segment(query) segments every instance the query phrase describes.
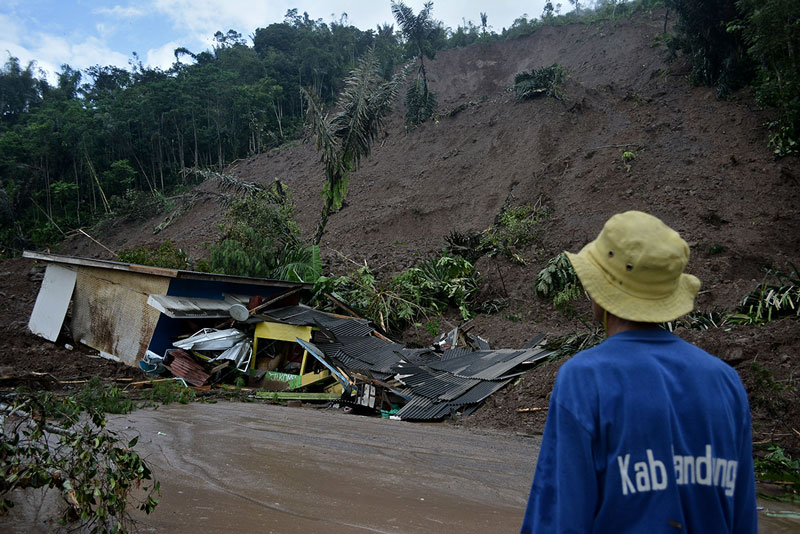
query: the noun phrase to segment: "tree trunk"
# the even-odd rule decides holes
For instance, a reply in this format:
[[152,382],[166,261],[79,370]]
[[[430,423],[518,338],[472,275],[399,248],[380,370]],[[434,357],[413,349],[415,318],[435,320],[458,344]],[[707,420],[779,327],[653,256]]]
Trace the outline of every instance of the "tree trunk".
[[326,197],[322,210],[320,218],[315,235],[314,241],[313,245],[319,245],[323,236],[325,229],[327,225],[328,219],[332,211],[332,200],[328,197]]

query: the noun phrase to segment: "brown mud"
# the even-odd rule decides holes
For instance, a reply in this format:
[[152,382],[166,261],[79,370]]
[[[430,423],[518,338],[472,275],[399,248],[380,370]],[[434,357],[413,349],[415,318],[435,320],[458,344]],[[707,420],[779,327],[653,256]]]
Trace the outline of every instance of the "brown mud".
[[[479,315],[467,325],[497,348],[517,348],[540,332],[555,336],[586,329],[589,316],[587,303],[578,303],[576,317],[565,317],[534,295],[533,279],[548,259],[565,249],[575,251],[594,237],[609,215],[632,208],[652,212],[680,232],[693,249],[688,270],[704,282],[696,306],[702,311],[731,310],[762,280],[765,268],[789,269],[789,261],[800,266],[800,163],[797,158],[775,159],[768,146],[770,111],[759,108],[750,91],[740,91],[725,101],[716,100],[713,89],[691,86],[686,58],[669,61],[662,36],[663,11],[626,20],[543,29],[525,38],[442,52],[427,66],[441,114],[435,120],[409,130],[403,125],[402,106],[390,117],[371,155],[351,177],[346,206],[331,217],[322,245],[325,271],[340,275],[365,262],[384,280],[423,258],[440,252],[450,231],[483,231],[491,225],[504,205],[543,205],[550,212],[535,246],[524,252],[525,266],[500,258],[483,258],[476,263],[482,278],[481,299],[505,299],[509,307],[494,315]],[[788,318],[760,327],[735,327],[698,331],[678,330],[678,334],[725,360],[739,372],[751,398],[756,451],[772,442],[782,445],[794,458],[800,457],[800,403],[798,385],[800,322]],[[128,371],[115,364],[85,357],[93,352],[80,347],[70,351],[31,336],[25,328],[38,284],[27,260],[0,262],[0,337],[0,366],[7,372],[49,371],[61,378],[85,375],[125,376]],[[183,199],[188,210],[157,235],[153,230],[168,214],[159,214],[138,223],[107,224],[91,233],[112,250],[157,244],[168,238],[197,259],[208,254],[203,244],[214,241],[223,212],[215,184],[206,181]],[[267,184],[279,177],[293,192],[298,222],[307,237],[313,234],[321,207],[322,169],[312,143],[306,142],[239,161],[227,170],[244,180]],[[464,423],[470,428],[527,434],[541,432],[547,411],[518,411],[522,408],[546,408],[559,361],[529,371],[522,380],[494,395]],[[509,89],[517,72],[558,63],[570,69],[563,100],[541,99],[518,103]],[[109,258],[105,250],[81,236],[65,241],[58,252],[90,257]],[[423,328],[411,328],[397,336],[401,341],[425,344],[431,340]],[[460,322],[455,313],[440,319],[441,324]],[[636,158],[623,163],[622,151],[634,152]]]

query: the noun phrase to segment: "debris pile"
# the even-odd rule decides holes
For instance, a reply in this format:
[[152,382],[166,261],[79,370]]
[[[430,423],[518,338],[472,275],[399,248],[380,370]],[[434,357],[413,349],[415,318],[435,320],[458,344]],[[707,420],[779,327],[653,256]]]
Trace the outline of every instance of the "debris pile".
[[468,415],[486,398],[520,375],[523,369],[549,356],[540,337],[518,350],[492,350],[486,341],[456,328],[438,338],[430,348],[412,349],[392,341],[365,319],[354,317],[348,307],[330,294],[328,299],[352,315],[330,314],[299,304],[300,291],[312,289],[310,284],[160,268],[119,262],[27,252],[23,255],[48,265],[29,323],[30,331],[55,342],[62,334],[62,328],[69,330],[73,339],[98,350],[100,355],[139,368],[150,377],[175,377],[196,388],[222,387],[248,389],[256,396],[276,400],[327,400],[350,409],[406,420],[437,420],[453,414]]
[[[391,341],[372,326],[367,320],[323,312],[303,305],[293,305],[270,310],[249,301],[248,308],[229,313],[229,318],[220,328],[205,328],[175,340],[162,356],[149,350],[138,366],[150,376],[176,376],[197,387],[230,382],[238,377],[244,378],[247,386],[258,390],[256,396],[280,400],[329,400],[347,409],[380,414],[394,419],[415,420],[437,420],[453,414],[469,415],[486,398],[520,375],[523,367],[537,363],[549,354],[540,344],[542,335],[523,349],[491,350],[487,342],[476,336],[464,336],[457,328],[441,336],[430,348],[412,349]],[[163,313],[186,318],[187,327],[202,315],[221,314],[224,307],[217,303],[217,308],[185,298],[179,302],[162,297],[155,303]],[[227,307],[244,305],[231,296]],[[194,313],[178,313],[177,308],[185,309],[194,306]],[[230,318],[236,312],[238,319]]]

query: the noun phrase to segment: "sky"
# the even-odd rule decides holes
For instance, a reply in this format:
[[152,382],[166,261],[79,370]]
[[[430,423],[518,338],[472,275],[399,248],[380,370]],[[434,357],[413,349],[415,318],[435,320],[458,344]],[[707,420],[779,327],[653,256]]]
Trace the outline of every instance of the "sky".
[[[75,69],[83,69],[96,65],[128,68],[134,51],[145,66],[167,69],[174,61],[174,49],[184,47],[195,53],[210,49],[215,31],[227,32],[230,28],[249,38],[257,28],[282,21],[288,9],[295,8],[327,23],[347,15],[346,22],[362,29],[373,29],[381,23],[393,23],[390,0],[145,0],[108,2],[97,0],[0,0],[0,66],[11,56],[18,58],[23,67],[33,60],[52,83],[64,63]],[[545,0],[535,0],[527,2],[496,0],[434,0],[432,15],[453,30],[468,20],[479,25],[481,11],[487,14],[489,27],[499,32],[525,13],[530,19],[541,16]],[[423,6],[425,0],[405,0],[416,14]]]

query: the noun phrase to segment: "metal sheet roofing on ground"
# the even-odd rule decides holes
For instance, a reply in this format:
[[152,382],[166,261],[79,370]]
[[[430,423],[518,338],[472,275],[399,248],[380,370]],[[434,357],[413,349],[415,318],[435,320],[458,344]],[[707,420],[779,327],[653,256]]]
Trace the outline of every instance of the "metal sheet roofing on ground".
[[459,396],[475,385],[479,381],[457,377],[447,372],[435,371],[422,367],[410,365],[400,365],[395,367],[398,372],[398,379],[412,389],[414,393],[430,399],[449,400]]
[[428,400],[422,397],[418,398],[414,398],[396,413],[395,416],[401,419],[408,420],[432,420],[439,419],[449,414],[456,409],[450,402],[444,402],[432,403]]
[[401,357],[398,353],[404,346],[391,342],[387,342],[375,337],[349,338],[345,337],[338,340],[342,344],[341,350],[352,357],[373,365],[376,370],[380,370],[384,372],[389,372],[394,364],[400,361]]
[[466,392],[457,398],[449,401],[435,401],[416,395],[416,388],[408,388],[402,392],[411,397],[410,401],[394,415],[399,418],[405,420],[435,420],[460,411],[465,414],[471,413],[480,402],[506,385],[511,380],[501,381],[479,381]]
[[472,350],[468,348],[451,348],[443,351],[441,359],[442,361],[458,358],[469,354],[473,354]]
[[457,405],[461,405],[476,404],[481,402],[486,398],[509,383],[510,379],[509,380],[493,381],[479,381],[475,386],[471,388],[462,395],[452,400],[450,404]]
[[440,355],[429,349],[414,349],[404,348],[398,352],[404,361],[417,365],[429,365],[429,364],[441,361]]
[[303,305],[297,305],[265,311],[261,314],[276,321],[297,326],[317,326],[329,330],[336,336],[366,336],[375,330],[366,319],[340,317],[313,309]]
[[429,367],[439,370],[450,372],[457,376],[490,380],[498,378],[509,370],[523,362],[536,358],[545,349],[514,350],[506,349],[492,351],[480,351],[432,364]]

